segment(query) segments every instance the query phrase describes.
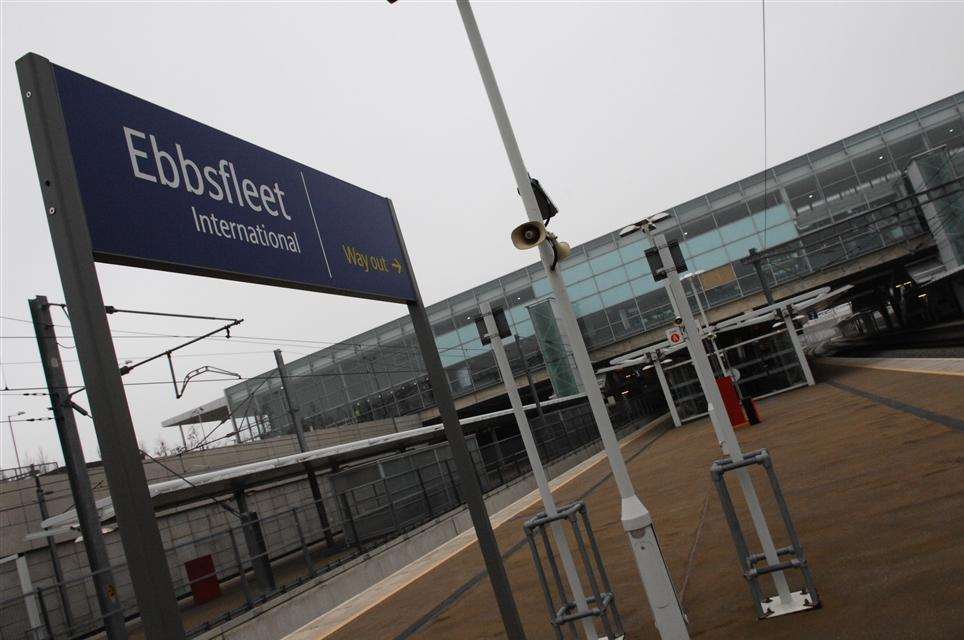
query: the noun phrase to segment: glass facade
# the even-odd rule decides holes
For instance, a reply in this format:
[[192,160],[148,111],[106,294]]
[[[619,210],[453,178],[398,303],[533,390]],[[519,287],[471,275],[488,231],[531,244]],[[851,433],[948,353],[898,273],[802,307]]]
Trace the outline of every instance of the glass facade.
[[[964,96],[962,92],[671,208],[659,231],[681,244],[690,271],[701,272],[687,292],[696,290],[705,308],[717,307],[760,290],[753,267],[739,262],[751,248],[763,249],[781,245],[780,257],[769,262],[766,275],[774,284],[789,281],[902,241],[926,231],[914,209],[895,215],[861,215],[907,194],[904,170],[914,156],[943,146],[957,175],[964,175]],[[293,394],[309,429],[410,414],[435,405],[407,316],[288,364]],[[645,240],[637,235],[621,239],[615,231],[575,247],[570,257],[560,265],[587,347],[592,350],[668,324],[674,316],[664,289],[653,280],[643,255]],[[533,371],[544,367],[527,306],[551,293],[539,262],[432,305],[427,309],[451,389],[456,398],[493,385],[500,379],[490,347],[481,345],[474,323],[481,301],[505,308],[515,337]],[[243,436],[286,432],[291,429],[281,399],[277,378],[268,373],[225,390],[228,401]],[[522,371],[517,349],[510,344],[507,348],[514,371]]]

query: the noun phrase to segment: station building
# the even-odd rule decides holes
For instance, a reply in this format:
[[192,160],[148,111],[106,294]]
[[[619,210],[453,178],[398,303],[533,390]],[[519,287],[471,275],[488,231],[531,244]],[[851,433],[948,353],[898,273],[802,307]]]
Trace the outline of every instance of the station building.
[[[936,274],[955,276],[946,259],[943,271],[938,260],[949,252],[964,261],[964,196],[958,192],[933,203],[936,219],[907,197],[940,184],[960,188],[964,173],[964,91],[667,209],[670,216],[657,230],[680,243],[695,285],[687,288],[698,295],[712,322],[761,305],[761,284],[752,264],[744,262],[751,248],[764,254],[763,271],[776,296],[784,297],[826,284],[860,284],[853,294],[875,308],[885,301],[887,318],[921,314],[960,313],[961,294],[938,295],[900,300],[903,284],[923,285]],[[387,323],[287,364],[294,399],[308,430],[410,415],[429,421],[437,415],[431,387],[424,371],[408,317]],[[577,246],[560,267],[586,344],[594,361],[601,362],[653,342],[674,317],[664,288],[653,279],[643,254],[645,243],[638,235],[622,239],[615,230]],[[463,415],[491,409],[502,391],[491,347],[481,344],[474,320],[483,301],[505,309],[520,350],[508,344],[513,369],[521,377],[523,353],[542,394],[551,392],[529,307],[552,293],[538,262],[433,304],[427,309],[452,392]],[[225,390],[226,405],[233,417],[239,442],[292,432],[275,369]]]

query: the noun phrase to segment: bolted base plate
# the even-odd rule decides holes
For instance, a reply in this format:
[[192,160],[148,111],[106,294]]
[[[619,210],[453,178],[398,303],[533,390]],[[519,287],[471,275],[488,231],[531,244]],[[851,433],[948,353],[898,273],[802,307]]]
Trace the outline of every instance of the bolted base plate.
[[760,603],[765,614],[764,619],[771,618],[808,610],[815,608],[810,595],[801,591],[791,592],[791,602],[786,604],[782,602],[778,596],[772,597]]

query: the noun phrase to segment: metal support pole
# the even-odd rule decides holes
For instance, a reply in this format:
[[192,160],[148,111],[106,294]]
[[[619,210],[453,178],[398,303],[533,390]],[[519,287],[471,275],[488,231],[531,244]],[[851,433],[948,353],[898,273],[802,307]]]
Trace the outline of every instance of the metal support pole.
[[122,608],[117,597],[111,568],[101,528],[101,523],[87,470],[82,447],[67,387],[55,329],[46,296],[38,296],[28,301],[53,414],[64,459],[70,487],[100,610],[107,636],[111,640],[127,638],[127,632]]
[[117,522],[146,637],[150,640],[182,640],[184,633],[166,555],[154,515],[153,507],[105,310],[105,306],[94,264],[93,251],[52,66],[48,60],[35,54],[28,54],[17,61],[18,75],[48,223],[81,368]]
[[781,307],[779,312],[783,320],[791,342],[799,362],[808,386],[815,386],[815,381],[813,375],[804,351],[794,322],[792,318],[792,313],[787,307]]
[[297,534],[309,576],[314,577],[316,574],[311,558],[310,551],[306,543],[306,539],[300,521],[297,509],[292,509],[291,512],[296,529]]
[[20,589],[27,616],[27,621],[32,637],[38,640],[45,640],[51,636],[46,633],[41,616],[39,600],[33,586],[26,555],[17,554],[15,562]]
[[[362,541],[361,541],[358,530],[353,517],[346,493],[339,494],[344,520],[346,520],[352,535],[356,547],[361,550]],[[348,531],[346,531],[343,522],[342,526],[344,538],[347,546]]]
[[514,342],[519,355],[528,384],[540,421],[543,425],[545,417],[543,410],[531,373],[528,363],[521,345],[521,340],[520,336],[515,336]]
[[[17,475],[19,475],[22,469],[21,463],[18,450],[15,439],[14,431],[12,425],[12,415],[8,415],[7,418],[8,422],[8,426],[15,455],[15,459],[17,464]],[[24,412],[20,412],[21,415]]]
[[[460,479],[463,484],[461,494],[468,508],[506,633],[508,640],[521,640],[526,637],[484,501],[475,465],[468,449],[428,317],[412,268],[412,264],[399,229],[397,234],[402,250],[404,266],[412,276],[412,283],[416,300],[406,303],[415,335],[442,421],[445,435]],[[389,199],[389,204],[397,224],[394,208]]]
[[270,593],[276,590],[276,583],[260,521],[255,512],[249,512],[243,485],[235,485],[234,494],[237,505],[248,554],[255,576],[258,580],[264,593]]
[[[664,236],[654,235],[647,231],[650,241],[658,250],[665,273],[664,285],[671,299],[677,299],[677,311],[682,319],[688,347],[694,368],[707,401],[707,409],[718,441],[725,455],[737,462],[743,460],[743,454],[727,413],[700,335],[699,326],[687,301],[678,272]],[[756,531],[769,565],[776,565],[779,561],[776,549],[748,470],[744,467],[735,471],[742,489]],[[781,602],[789,606],[793,600],[784,572],[778,571],[771,574]]]
[[430,519],[434,517],[433,511],[429,494],[428,493],[427,488],[420,470],[417,466],[414,470],[416,474],[416,476],[428,514]]
[[[713,333],[704,308],[700,300],[698,291],[694,282],[697,274],[693,274],[687,279],[690,283],[692,292],[698,308],[702,321],[702,326],[705,330],[706,335]],[[727,368],[724,362],[722,355],[714,337],[711,341],[718,364],[722,375],[727,375]]]
[[760,282],[762,290],[766,299],[768,305],[772,305],[774,301],[772,293],[770,289],[768,281],[765,277],[761,263],[762,259],[758,254],[757,248],[749,248],[749,258],[751,261]]
[[664,371],[658,354],[651,354],[650,357],[654,367],[658,379],[669,409],[674,424],[677,428],[681,426],[681,420]]
[[[74,621],[64,580],[63,573],[53,536],[47,536],[46,540],[53,570],[59,597],[61,604],[65,622],[70,633],[74,632]],[[32,475],[34,480],[38,505],[41,521],[46,520],[49,516],[46,504],[46,500],[39,474],[35,471]]]
[[[621,517],[659,632],[664,640],[688,638],[685,618],[653,531],[651,515],[636,494],[630,478],[603,398],[560,271],[554,268],[555,258],[553,250],[544,242],[539,245],[540,257],[557,302],[564,330],[568,334],[576,367],[588,399],[621,499]],[[470,4],[468,0],[458,0],[457,4],[513,173],[518,191],[522,197],[528,220],[542,223],[541,213],[519,148]]]
[[188,449],[183,425],[178,425],[180,434],[182,440],[182,444],[183,450],[185,453]]
[[[280,380],[292,425],[292,429],[295,433],[300,451],[304,452],[308,450],[306,439],[303,430],[303,426],[297,416],[297,409],[293,403],[290,393],[285,363],[280,349],[275,349],[274,353]],[[327,514],[324,506],[323,497],[314,471],[306,461],[305,466],[307,479],[320,522],[326,545],[330,547],[333,545],[333,538]]]
[[[528,458],[546,513],[550,516],[556,516],[558,512],[554,498],[549,487],[549,482],[541,461],[509,363],[504,345],[488,302],[481,302],[480,308],[496,362],[512,407]],[[588,611],[585,593],[561,522],[557,521],[550,525],[577,612],[581,614]],[[584,633],[589,640],[597,640],[598,636],[593,622],[588,617],[581,620]]]

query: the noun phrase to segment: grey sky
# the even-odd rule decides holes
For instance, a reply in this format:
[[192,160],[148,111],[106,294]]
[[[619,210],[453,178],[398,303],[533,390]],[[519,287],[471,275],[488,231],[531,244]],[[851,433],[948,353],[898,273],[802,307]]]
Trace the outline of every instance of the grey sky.
[[[39,293],[62,301],[14,70],[14,60],[28,51],[393,199],[428,304],[536,260],[512,248],[507,233],[525,217],[454,2],[231,4],[143,3],[2,3],[2,315],[28,319],[27,298]],[[764,168],[761,3],[479,3],[477,16],[528,166],[562,210],[552,226],[573,245]],[[963,89],[964,81],[964,3],[783,3],[767,2],[768,164],[779,162]],[[334,342],[404,314],[402,306],[113,266],[98,267],[106,303],[121,307],[245,317],[238,335]],[[197,382],[177,401],[170,386],[129,386],[128,396],[139,437],[153,450],[162,419],[220,395],[223,383]],[[272,346],[221,341],[198,345],[176,359],[180,373],[207,363],[250,376],[273,366]],[[33,339],[0,339],[5,382],[11,387],[38,386],[43,380]],[[61,459],[52,422],[15,423],[21,458],[35,456],[38,447]],[[196,333],[210,324],[115,316],[114,329]],[[48,415],[44,399],[4,394],[0,418],[24,409],[29,417]],[[118,338],[116,346],[120,358],[152,354],[172,340]],[[138,369],[126,382],[165,380],[166,368],[163,362]],[[3,319],[0,336],[32,336],[31,325]],[[79,420],[88,459],[98,457],[92,423]],[[14,466],[8,428],[2,425],[2,467]],[[285,347],[288,359],[313,350]],[[68,379],[80,383],[79,369],[71,364]]]

